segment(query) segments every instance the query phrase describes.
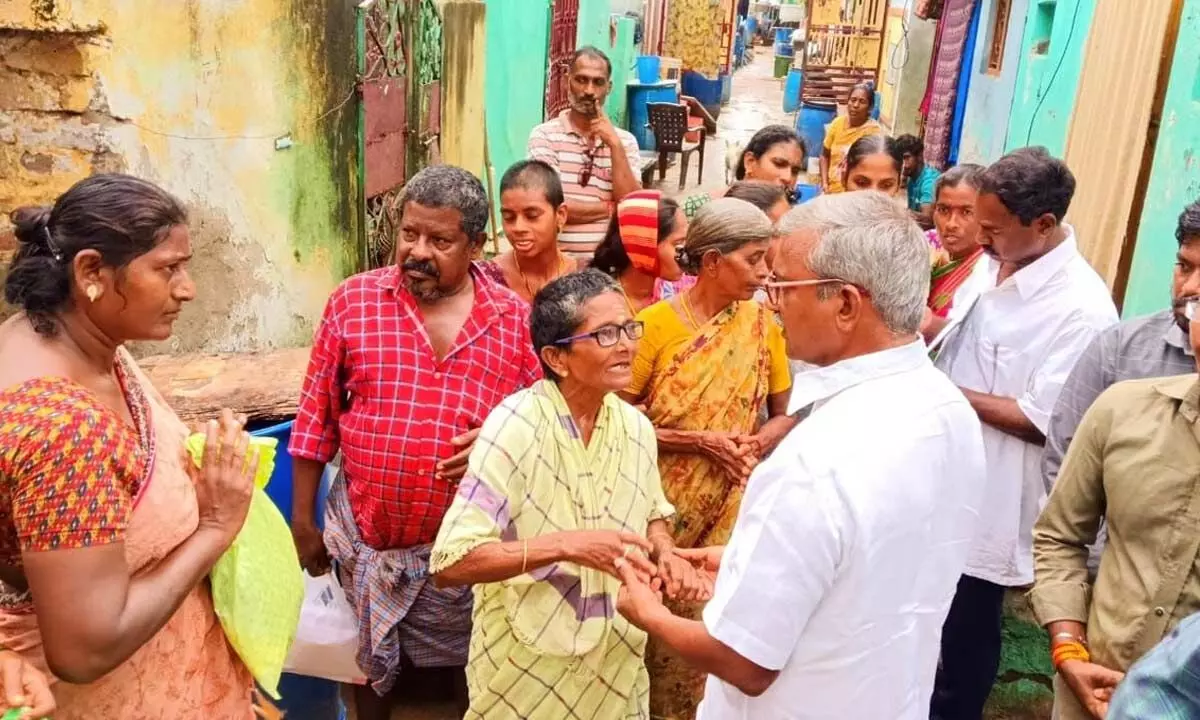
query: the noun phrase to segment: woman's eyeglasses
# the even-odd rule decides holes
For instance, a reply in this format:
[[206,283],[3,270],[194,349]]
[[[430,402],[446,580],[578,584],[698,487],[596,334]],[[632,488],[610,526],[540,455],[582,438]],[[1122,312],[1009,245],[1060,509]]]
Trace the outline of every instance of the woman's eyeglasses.
[[593,331],[557,340],[554,345],[566,345],[583,339],[594,338],[597,344],[603,348],[611,347],[617,344],[623,331],[630,340],[639,340],[644,334],[644,323],[640,321],[630,321],[622,325],[605,325]]
[[833,283],[850,284],[846,281],[835,278],[824,278],[805,280],[778,280],[773,276],[765,284],[765,289],[769,302],[774,305],[778,305],[782,289],[801,287],[814,286]]

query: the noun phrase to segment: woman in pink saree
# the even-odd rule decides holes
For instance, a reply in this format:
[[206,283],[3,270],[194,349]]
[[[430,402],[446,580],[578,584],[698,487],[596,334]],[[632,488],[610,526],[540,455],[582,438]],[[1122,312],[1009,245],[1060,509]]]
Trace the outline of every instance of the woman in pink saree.
[[146,380],[122,345],[130,341],[167,339],[181,308],[195,293],[186,266],[192,251],[181,204],[159,188],[129,176],[98,175],[79,182],[49,208],[23,208],[12,215],[20,245],[5,280],[5,299],[20,311],[0,327],[0,621],[0,645],[54,675],[55,720],[94,718],[197,720],[211,718],[245,720],[254,717],[251,676],[229,646],[214,611],[206,577],[242,525],[247,511],[256,461],[247,458],[248,437],[231,411],[209,424],[203,471],[195,470],[182,451],[188,430]]

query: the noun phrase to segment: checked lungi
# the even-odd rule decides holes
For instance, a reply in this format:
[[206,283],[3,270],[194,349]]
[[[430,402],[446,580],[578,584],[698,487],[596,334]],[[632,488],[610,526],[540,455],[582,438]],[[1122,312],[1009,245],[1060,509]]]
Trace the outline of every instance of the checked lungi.
[[428,570],[431,544],[380,551],[363,543],[352,513],[344,475],[339,473],[330,491],[325,521],[324,539],[347,597],[359,621],[357,662],[381,697],[390,692],[402,667],[460,667],[466,665],[470,635],[473,595],[470,586],[438,588],[430,581]]

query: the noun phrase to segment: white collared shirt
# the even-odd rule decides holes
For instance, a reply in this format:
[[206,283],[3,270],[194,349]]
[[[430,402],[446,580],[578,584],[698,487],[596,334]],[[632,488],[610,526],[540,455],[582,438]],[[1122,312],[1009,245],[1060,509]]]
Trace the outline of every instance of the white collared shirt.
[[[947,334],[936,363],[957,386],[984,393],[1016,399],[1021,412],[1044,434],[1061,389],[1079,357],[1098,333],[1119,320],[1107,285],[1078,252],[1073,230],[1067,225],[1068,237],[1057,247],[996,286],[999,263],[988,257],[976,264],[975,272],[986,273],[991,283],[955,329]],[[984,502],[989,511],[968,560],[966,574],[1004,586],[1021,586],[1033,583],[1032,528],[1046,495],[1041,473],[1042,446],[1029,443],[984,424],[983,436],[987,454],[988,483]]]
[[920,341],[796,374],[788,414],[814,403],[812,414],[792,430],[752,476],[704,618],[709,633],[747,659],[781,673],[765,693],[755,699],[711,675],[697,720],[824,718],[843,720],[851,718],[926,720],[939,651],[941,629],[976,528],[984,479],[984,460],[979,421],[961,393],[931,363]]

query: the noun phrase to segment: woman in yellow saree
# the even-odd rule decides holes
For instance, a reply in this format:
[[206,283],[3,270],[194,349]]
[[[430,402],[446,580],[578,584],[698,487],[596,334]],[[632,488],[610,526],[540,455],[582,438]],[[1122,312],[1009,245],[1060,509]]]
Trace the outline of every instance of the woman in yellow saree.
[[[774,228],[764,213],[746,201],[723,197],[704,206],[692,221],[680,258],[685,270],[698,276],[696,285],[678,297],[652,305],[637,316],[646,325],[625,397],[642,406],[655,428],[659,451],[659,468],[666,497],[676,507],[675,542],[680,549],[725,544],[732,530],[746,481],[753,467],[795,424],[785,413],[791,381],[782,332],[771,311],[751,299],[768,278],[767,255]],[[646,660],[651,677],[651,718],[691,720],[703,693],[704,677],[652,642]],[[698,617],[699,606],[672,606],[678,615]],[[768,420],[760,426],[760,410],[767,405]]]
[[548,378],[506,399],[486,420],[472,450],[468,468],[434,545],[429,569],[441,585],[474,585],[475,600],[467,676],[470,697],[467,720],[619,720],[648,717],[648,678],[643,659],[646,635],[615,612],[618,565],[626,563],[663,583],[669,594],[696,599],[709,593],[689,563],[675,555],[667,519],[674,513],[659,484],[654,430],[644,416],[613,394],[629,384],[631,360],[643,327],[631,317],[617,283],[599,270],[589,270],[555,279],[536,296],[531,316],[532,338]]

